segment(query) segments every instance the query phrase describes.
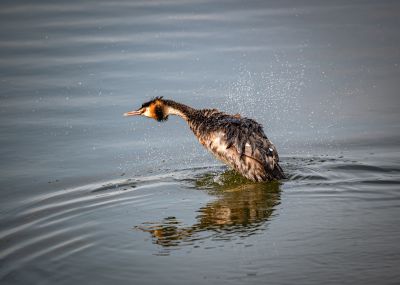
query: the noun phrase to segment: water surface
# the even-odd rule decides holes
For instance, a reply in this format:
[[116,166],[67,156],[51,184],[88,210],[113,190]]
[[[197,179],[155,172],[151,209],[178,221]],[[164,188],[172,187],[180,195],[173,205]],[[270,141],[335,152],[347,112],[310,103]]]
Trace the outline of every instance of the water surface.
[[[396,284],[400,282],[399,265],[400,153],[399,85],[400,69],[399,3],[392,1],[336,1],[332,4],[313,1],[217,1],[120,1],[57,2],[49,1],[3,1],[0,5],[0,174],[0,279],[2,284],[79,284],[159,284],[259,283],[267,280],[275,284]],[[183,121],[175,117],[162,124],[143,118],[125,118],[121,115],[155,96],[162,96],[199,108],[214,108],[251,117],[262,123],[267,134],[278,148],[288,180],[270,183],[251,183],[220,164],[200,146]]]

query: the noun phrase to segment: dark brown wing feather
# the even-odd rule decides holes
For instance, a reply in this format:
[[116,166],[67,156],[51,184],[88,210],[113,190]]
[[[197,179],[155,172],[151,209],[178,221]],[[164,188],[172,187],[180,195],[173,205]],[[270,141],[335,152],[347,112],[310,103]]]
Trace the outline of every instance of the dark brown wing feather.
[[264,181],[285,178],[284,174],[278,163],[279,157],[275,147],[266,136],[261,125],[252,119],[233,116],[213,110],[203,110],[204,117],[200,123],[192,126],[191,127],[199,139],[202,144],[218,157],[246,177],[254,181]]

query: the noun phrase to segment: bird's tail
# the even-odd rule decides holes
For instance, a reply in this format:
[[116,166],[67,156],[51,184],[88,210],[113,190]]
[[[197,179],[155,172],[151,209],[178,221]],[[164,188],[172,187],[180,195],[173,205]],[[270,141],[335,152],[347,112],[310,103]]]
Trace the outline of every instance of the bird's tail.
[[279,180],[280,179],[285,179],[286,177],[286,175],[284,174],[283,170],[279,164],[277,163],[276,162],[274,169],[272,170],[272,174],[274,178]]

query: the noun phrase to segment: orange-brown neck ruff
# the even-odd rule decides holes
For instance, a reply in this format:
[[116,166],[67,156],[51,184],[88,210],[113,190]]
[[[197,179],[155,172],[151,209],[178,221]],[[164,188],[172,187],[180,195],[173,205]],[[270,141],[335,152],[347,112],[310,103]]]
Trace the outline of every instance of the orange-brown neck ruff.
[[149,116],[154,119],[160,122],[168,119],[168,114],[166,114],[165,109],[164,103],[160,100],[156,100],[148,107],[149,109]]

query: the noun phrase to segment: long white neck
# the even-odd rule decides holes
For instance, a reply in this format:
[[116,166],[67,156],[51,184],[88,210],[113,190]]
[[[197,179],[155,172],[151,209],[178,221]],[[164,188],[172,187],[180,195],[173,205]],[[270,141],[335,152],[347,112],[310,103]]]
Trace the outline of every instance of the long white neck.
[[187,116],[180,110],[170,106],[167,106],[166,111],[167,115],[175,115],[180,117],[186,120],[187,120]]
[[170,100],[164,100],[164,101],[166,104],[166,110],[165,110],[168,115],[175,115],[179,116],[185,120],[186,121],[188,121],[190,118],[191,114],[194,114],[197,110],[186,105]]

